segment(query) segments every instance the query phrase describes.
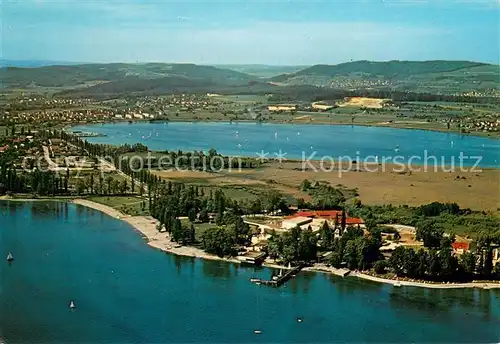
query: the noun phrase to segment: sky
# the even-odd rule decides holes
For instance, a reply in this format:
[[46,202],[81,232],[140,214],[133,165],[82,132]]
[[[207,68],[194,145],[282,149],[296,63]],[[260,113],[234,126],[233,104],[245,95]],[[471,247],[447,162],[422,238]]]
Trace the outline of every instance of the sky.
[[249,64],[294,65],[333,64],[355,60],[468,60],[482,62],[499,63],[500,19],[500,0],[321,0],[286,1],[276,0],[228,0],[224,1],[194,0],[175,1],[165,0],[0,0],[1,20],[1,55],[3,59],[18,60],[40,60],[82,62],[184,62],[203,64]]

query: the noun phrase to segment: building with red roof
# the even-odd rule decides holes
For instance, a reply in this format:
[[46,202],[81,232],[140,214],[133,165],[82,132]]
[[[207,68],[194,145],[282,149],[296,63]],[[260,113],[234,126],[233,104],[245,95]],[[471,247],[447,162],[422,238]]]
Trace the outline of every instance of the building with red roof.
[[[333,221],[336,219],[339,224],[342,216],[342,211],[338,210],[314,210],[312,211],[299,211],[291,217],[304,217],[321,219]],[[361,218],[349,217],[347,215],[346,222],[347,225],[361,225],[365,223]]]
[[459,254],[463,254],[464,252],[468,251],[470,246],[469,243],[465,242],[455,242],[451,245],[455,253]]

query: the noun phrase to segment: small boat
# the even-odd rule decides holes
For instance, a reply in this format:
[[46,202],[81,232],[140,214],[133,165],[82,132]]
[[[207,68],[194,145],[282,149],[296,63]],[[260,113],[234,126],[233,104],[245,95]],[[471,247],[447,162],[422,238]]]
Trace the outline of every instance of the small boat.
[[260,330],[254,330],[254,334],[260,334],[263,332]]
[[299,317],[298,319],[297,317],[297,322],[301,323],[302,321],[303,320]]
[[9,252],[6,258],[7,261],[10,262],[14,260],[14,259],[13,255]]
[[76,307],[73,300],[71,300],[69,306],[70,309],[75,309]]
[[259,282],[262,281],[258,278],[251,278],[250,281],[251,282],[256,283],[254,282]]

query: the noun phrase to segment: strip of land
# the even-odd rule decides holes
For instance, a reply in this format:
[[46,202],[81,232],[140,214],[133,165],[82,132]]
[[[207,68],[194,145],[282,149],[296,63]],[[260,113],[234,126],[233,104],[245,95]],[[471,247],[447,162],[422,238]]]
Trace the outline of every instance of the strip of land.
[[92,201],[81,199],[74,199],[71,203],[82,205],[102,212],[110,216],[127,222],[143,235],[147,240],[149,246],[171,253],[184,256],[215,260],[222,260],[236,263],[240,263],[240,260],[233,259],[221,258],[215,255],[209,254],[199,248],[188,246],[182,246],[172,241],[166,232],[158,232],[157,227],[158,221],[150,216],[134,216],[126,215],[111,207]]
[[[221,258],[215,255],[209,254],[198,248],[189,246],[183,246],[171,241],[167,233],[157,231],[157,220],[149,216],[134,216],[126,215],[111,207],[91,201],[82,199],[76,199],[71,202],[77,204],[100,211],[112,217],[119,219],[128,223],[143,235],[147,240],[148,245],[166,252],[178,255],[193,257],[212,260],[219,260],[236,263],[242,263],[236,259]],[[359,272],[352,272],[348,275],[376,282],[391,284],[395,286],[408,286],[440,289],[461,288],[478,288],[487,289],[500,288],[500,283],[488,282],[452,283],[427,283],[415,281],[410,281],[398,279],[387,279],[373,276]],[[303,270],[335,274],[339,276],[345,276],[350,271],[345,269],[338,269],[321,264],[306,268]],[[269,263],[264,263],[265,266],[272,268],[286,268],[285,266]]]

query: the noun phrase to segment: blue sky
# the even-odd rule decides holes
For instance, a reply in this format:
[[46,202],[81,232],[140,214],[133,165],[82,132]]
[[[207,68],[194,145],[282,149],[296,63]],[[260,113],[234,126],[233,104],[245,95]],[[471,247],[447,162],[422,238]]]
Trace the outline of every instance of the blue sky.
[[92,0],[0,0],[2,23],[2,39],[1,54],[3,59],[72,61],[83,62],[188,62],[204,64],[261,64],[290,65],[331,64],[355,60],[417,60],[440,59],[468,60],[499,63],[499,0],[470,1],[452,0],[371,0],[235,1],[176,1],[118,0],[114,1]]

